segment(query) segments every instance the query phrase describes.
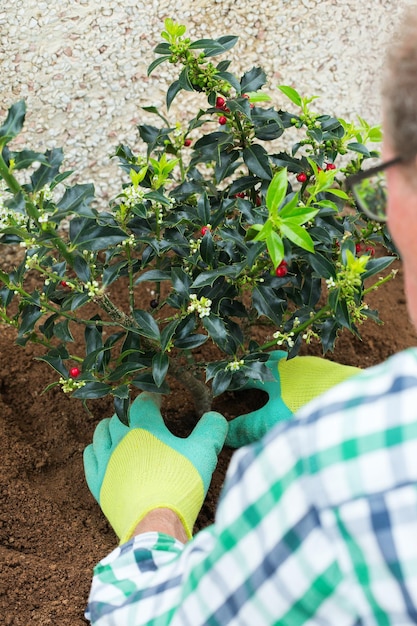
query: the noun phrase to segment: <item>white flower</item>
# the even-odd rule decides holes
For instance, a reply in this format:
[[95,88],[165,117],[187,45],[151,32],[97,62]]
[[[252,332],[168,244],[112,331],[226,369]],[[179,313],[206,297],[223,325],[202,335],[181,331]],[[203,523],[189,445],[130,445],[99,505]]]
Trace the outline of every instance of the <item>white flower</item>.
[[228,363],[226,367],[226,370],[234,371],[238,371],[244,364],[244,360],[242,359],[240,360],[235,360],[231,362]]
[[212,302],[210,299],[203,296],[199,299],[198,299],[196,294],[190,294],[190,303],[187,309],[189,313],[196,311],[199,315],[200,318],[210,315],[211,306]]

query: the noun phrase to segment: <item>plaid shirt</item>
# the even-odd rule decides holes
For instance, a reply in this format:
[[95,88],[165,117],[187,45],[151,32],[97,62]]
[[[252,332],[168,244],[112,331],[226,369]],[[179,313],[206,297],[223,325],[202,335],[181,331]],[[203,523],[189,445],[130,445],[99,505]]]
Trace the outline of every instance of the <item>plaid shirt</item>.
[[417,623],[417,349],[410,349],[334,388],[301,410],[296,419],[278,425],[262,441],[236,452],[231,463],[214,525],[201,531],[185,546],[168,536],[156,533],[144,533],[116,549],[96,567],[86,616],[97,626],[225,625],[254,626],[270,625],[297,626],[301,624],[342,626],[401,625]]

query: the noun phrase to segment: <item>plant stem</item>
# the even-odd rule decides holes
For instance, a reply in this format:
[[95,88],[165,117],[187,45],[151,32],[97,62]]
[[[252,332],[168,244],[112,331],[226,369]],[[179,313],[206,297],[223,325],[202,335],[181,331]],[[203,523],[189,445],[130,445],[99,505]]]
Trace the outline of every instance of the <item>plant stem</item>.
[[169,371],[176,380],[177,380],[191,392],[197,416],[200,417],[211,408],[212,394],[209,388],[204,383],[199,380],[188,371],[172,362],[170,362]]

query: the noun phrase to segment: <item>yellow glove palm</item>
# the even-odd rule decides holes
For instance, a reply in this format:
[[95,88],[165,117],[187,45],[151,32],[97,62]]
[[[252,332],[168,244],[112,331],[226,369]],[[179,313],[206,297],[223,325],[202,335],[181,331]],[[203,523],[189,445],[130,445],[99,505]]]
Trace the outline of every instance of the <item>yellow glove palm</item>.
[[194,523],[201,507],[227,433],[227,422],[219,413],[209,412],[203,416],[189,437],[185,439],[175,437],[165,426],[159,407],[159,397],[145,392],[136,399],[130,409],[130,427],[123,425],[116,415],[99,423],[94,434],[93,443],[84,450],[84,464],[87,484],[122,543],[129,539],[135,527],[146,514],[155,508],[168,508],[174,511],[183,523],[187,536],[191,537]]

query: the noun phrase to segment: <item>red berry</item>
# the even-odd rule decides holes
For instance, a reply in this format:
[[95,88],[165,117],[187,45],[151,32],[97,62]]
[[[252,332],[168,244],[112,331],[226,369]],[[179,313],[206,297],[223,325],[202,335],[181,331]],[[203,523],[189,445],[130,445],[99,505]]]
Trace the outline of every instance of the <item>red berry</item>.
[[204,235],[211,232],[211,230],[210,226],[203,226],[201,229],[201,233],[204,237]]
[[275,272],[277,277],[284,277],[286,276],[288,272],[288,268],[286,266],[282,265],[281,265],[276,268],[276,272]]
[[326,171],[331,170],[332,170],[336,169],[336,165],[333,163],[328,163],[326,166]]
[[280,263],[278,267],[276,268],[275,273],[277,277],[284,277],[286,276],[288,272],[288,268],[287,266],[288,264],[286,260],[284,258]]
[[262,202],[261,196],[257,195],[255,200],[256,204],[256,206],[261,206]]
[[366,252],[368,252],[370,256],[374,256],[375,254],[375,248],[372,246],[367,246],[366,248]]
[[225,125],[227,122],[227,118],[223,115],[219,117],[218,121],[220,125]]
[[307,174],[304,172],[300,172],[302,173],[297,174],[296,178],[299,182],[303,183],[307,181]]
[[188,138],[184,140],[184,146],[188,147],[191,146],[192,142],[192,140]]
[[81,370],[77,367],[72,367],[71,369],[70,367],[69,373],[71,378],[76,378],[81,374]]
[[216,107],[219,108],[223,108],[225,104],[226,100],[223,97],[219,96],[216,99]]
[[359,254],[361,252],[362,248],[362,247],[361,243],[357,243],[356,242],[355,247],[356,254]]
[[240,193],[236,193],[235,196],[237,198],[243,198],[241,199],[245,198],[245,193],[243,192],[238,192]]
[[66,281],[62,281],[61,280],[60,285],[65,288],[69,286],[68,285]]

